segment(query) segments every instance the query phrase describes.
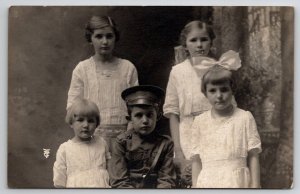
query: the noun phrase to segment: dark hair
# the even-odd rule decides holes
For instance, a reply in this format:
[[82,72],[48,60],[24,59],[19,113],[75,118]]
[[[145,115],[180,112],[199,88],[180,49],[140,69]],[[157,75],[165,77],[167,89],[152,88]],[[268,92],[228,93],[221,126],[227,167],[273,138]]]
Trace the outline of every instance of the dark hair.
[[195,20],[186,24],[185,26],[182,30],[180,34],[179,40],[180,44],[184,47],[186,47],[186,42],[187,36],[192,30],[195,27],[199,29],[203,29],[206,30],[211,40],[211,44],[215,38],[216,37],[214,32],[212,26],[207,24],[207,23],[197,20]]
[[100,123],[100,115],[99,110],[96,104],[93,102],[89,100],[85,99],[77,98],[73,103],[69,109],[67,110],[67,114],[65,120],[68,124],[72,125],[72,124],[74,120],[78,115],[90,117],[95,117],[97,122],[96,125],[98,126]]
[[112,18],[108,16],[92,16],[91,18],[86,25],[85,32],[85,36],[88,42],[91,42],[91,37],[95,29],[100,29],[106,27],[110,27],[112,28],[116,38],[116,41],[118,41],[120,37],[120,34],[116,26],[116,24]]
[[234,94],[235,91],[235,87],[234,82],[233,75],[231,71],[219,65],[216,65],[211,68],[204,74],[202,78],[201,89],[202,93],[206,96],[206,88],[208,83],[210,83],[214,85],[223,84],[221,83],[229,82],[231,89]]

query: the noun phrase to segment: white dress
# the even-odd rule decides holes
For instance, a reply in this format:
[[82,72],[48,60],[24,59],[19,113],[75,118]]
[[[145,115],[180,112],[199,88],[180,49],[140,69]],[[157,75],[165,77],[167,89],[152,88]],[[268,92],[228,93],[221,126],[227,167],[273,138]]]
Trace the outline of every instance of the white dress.
[[169,114],[173,114],[178,115],[180,119],[179,128],[180,143],[183,153],[187,159],[190,159],[192,146],[190,142],[192,133],[191,126],[195,117],[205,111],[209,110],[211,107],[207,99],[201,91],[201,78],[203,74],[208,70],[204,69],[200,72],[196,72],[188,58],[184,61],[174,66],[171,71],[170,74],[166,92],[166,96],[164,106],[163,105],[164,116],[169,117]]
[[249,187],[250,177],[249,170],[247,166],[247,155],[249,150],[256,148],[261,152],[261,143],[256,124],[254,119],[251,113],[238,108],[235,108],[232,116],[218,119],[214,119],[211,115],[211,110],[208,111],[196,117],[192,126],[193,133],[192,138],[192,143],[193,147],[192,154],[199,154],[202,162],[202,169],[198,177],[196,187],[201,188],[245,188]]
[[127,112],[126,104],[121,97],[121,92],[126,89],[133,86],[138,85],[138,76],[137,71],[134,65],[129,61],[125,59],[116,58],[117,65],[115,70],[106,70],[102,69],[100,65],[96,65],[96,64],[92,56],[89,58],[80,62],[73,71],[70,87],[68,93],[67,108],[71,106],[74,101],[77,97],[88,99],[96,103],[99,109],[100,113],[101,121],[100,126],[111,125],[120,125],[127,124],[126,116]]
[[53,169],[54,176],[53,177],[54,186],[61,186],[69,188],[109,188],[109,177],[108,173],[106,169],[106,160],[111,158],[110,152],[108,152],[108,148],[106,143],[102,137],[97,136],[89,142],[75,142],[69,139],[66,143],[61,144],[57,152],[56,159]]

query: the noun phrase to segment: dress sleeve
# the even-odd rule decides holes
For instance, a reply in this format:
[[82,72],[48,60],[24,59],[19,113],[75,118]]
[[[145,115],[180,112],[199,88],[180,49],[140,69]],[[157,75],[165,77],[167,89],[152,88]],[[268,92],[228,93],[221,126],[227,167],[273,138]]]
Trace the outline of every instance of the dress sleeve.
[[199,127],[200,125],[199,120],[199,116],[196,116],[192,124],[191,129],[192,134],[191,135],[191,143],[192,147],[191,154],[188,158],[192,158],[196,155],[199,155],[200,154],[199,137]]
[[171,113],[179,115],[180,114],[179,107],[179,100],[177,88],[176,86],[178,85],[176,82],[173,71],[171,71],[169,78],[169,80],[167,85],[165,102],[163,106],[164,116],[168,117],[169,116],[167,115]]
[[158,170],[157,188],[175,188],[175,184],[176,176],[173,162],[174,152],[174,145],[172,141],[171,140],[167,142],[165,146],[166,148],[164,152],[160,155],[164,157],[162,164],[162,165],[159,171]]
[[65,147],[63,143],[59,148],[56,155],[56,160],[53,167],[53,178],[54,186],[57,187],[66,187],[67,177],[67,171],[66,156]]
[[247,126],[247,137],[248,143],[247,150],[249,151],[256,148],[258,151],[259,154],[262,150],[261,146],[261,142],[259,134],[257,130],[257,126],[255,120],[253,116],[250,112],[247,111],[248,115],[248,122],[246,128]]
[[138,78],[138,74],[137,70],[134,65],[130,62],[128,60],[129,65],[130,65],[128,77],[129,85],[131,86],[135,86],[139,85]]
[[109,159],[109,166],[108,171],[109,171],[111,187],[114,188],[134,188],[130,181],[129,172],[128,174],[127,164],[125,156],[126,152],[125,151],[125,147],[124,142],[120,141],[121,140],[116,139],[113,144],[112,149],[112,156],[110,161]]
[[80,65],[77,65],[73,71],[71,80],[70,87],[68,92],[67,109],[70,107],[76,98],[80,97],[82,98],[84,94],[84,83],[82,77]]

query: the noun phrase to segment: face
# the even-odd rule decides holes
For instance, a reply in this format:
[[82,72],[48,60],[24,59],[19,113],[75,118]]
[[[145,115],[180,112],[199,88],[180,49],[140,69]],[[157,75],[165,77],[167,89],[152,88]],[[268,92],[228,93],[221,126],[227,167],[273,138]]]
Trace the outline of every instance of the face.
[[188,51],[191,57],[203,56],[207,56],[210,50],[212,41],[211,40],[206,30],[197,28],[193,28],[187,36],[186,41],[186,48]]
[[231,110],[232,103],[232,91],[229,83],[228,82],[224,83],[215,85],[210,83],[207,84],[206,89],[206,95],[210,103],[215,111],[223,112],[229,110]]
[[139,134],[143,136],[152,133],[155,128],[157,119],[157,113],[154,107],[150,106],[140,107],[134,106],[132,109],[131,116],[131,120],[134,130]]
[[80,116],[76,116],[76,117],[71,125],[71,127],[74,131],[75,135],[76,138],[83,141],[90,140],[90,139],[94,132],[97,126],[97,121],[96,117],[92,117],[82,116],[78,115]]
[[112,52],[115,46],[115,40],[116,38],[113,29],[110,27],[106,27],[99,29],[95,29],[91,37],[91,41],[94,47],[95,53],[102,55],[107,55],[112,54]]

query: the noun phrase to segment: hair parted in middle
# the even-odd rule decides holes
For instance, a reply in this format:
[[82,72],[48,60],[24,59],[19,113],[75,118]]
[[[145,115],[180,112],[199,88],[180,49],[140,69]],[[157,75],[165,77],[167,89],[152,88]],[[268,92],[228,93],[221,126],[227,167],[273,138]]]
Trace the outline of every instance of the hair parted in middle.
[[186,40],[189,33],[195,28],[196,28],[207,31],[209,37],[210,37],[212,43],[216,37],[213,29],[212,26],[206,23],[199,20],[195,20],[186,24],[184,28],[182,30],[180,34],[179,40],[180,44],[184,47],[186,47]]
[[116,24],[112,18],[108,16],[92,16],[91,18],[86,25],[85,32],[85,36],[88,42],[91,42],[91,37],[94,31],[94,30],[99,29],[106,27],[110,27],[112,28],[116,38],[116,42],[119,40],[120,36],[120,34],[116,26]]
[[203,76],[202,78],[201,89],[202,93],[206,96],[206,94],[207,84],[212,83],[210,84],[216,85],[228,82],[230,86],[233,93],[234,93],[236,88],[235,85],[232,71],[229,70],[219,65],[215,65],[209,69]]
[[95,117],[97,122],[96,125],[98,126],[100,123],[100,115],[99,110],[96,104],[93,102],[89,100],[81,98],[77,98],[73,103],[69,109],[68,108],[65,120],[67,124],[72,125],[72,122],[73,124],[75,118],[78,116]]

